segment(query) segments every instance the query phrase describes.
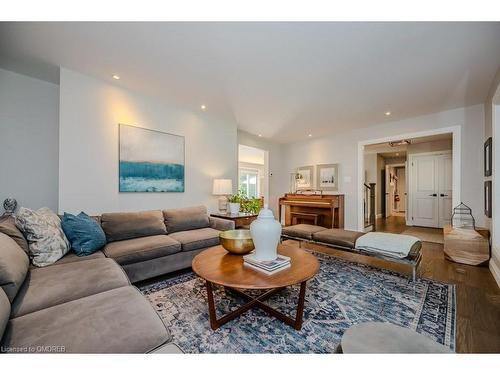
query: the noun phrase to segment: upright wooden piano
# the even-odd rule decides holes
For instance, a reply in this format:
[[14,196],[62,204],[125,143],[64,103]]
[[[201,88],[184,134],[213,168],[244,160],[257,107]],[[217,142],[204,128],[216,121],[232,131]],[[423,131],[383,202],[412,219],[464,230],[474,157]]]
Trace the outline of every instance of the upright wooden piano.
[[329,228],[344,228],[344,194],[331,194],[311,195],[287,193],[284,197],[279,198],[279,218],[281,222],[283,208],[284,206],[284,222],[286,226],[304,223],[317,225]]

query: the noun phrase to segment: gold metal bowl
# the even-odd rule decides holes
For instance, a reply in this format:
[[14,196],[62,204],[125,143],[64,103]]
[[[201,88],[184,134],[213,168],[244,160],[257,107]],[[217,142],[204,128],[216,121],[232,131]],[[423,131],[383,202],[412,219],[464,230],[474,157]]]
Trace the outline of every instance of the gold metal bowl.
[[231,230],[222,232],[219,236],[221,245],[229,252],[233,254],[241,255],[246,254],[252,251],[255,247],[249,230],[243,229],[239,229],[237,230]]

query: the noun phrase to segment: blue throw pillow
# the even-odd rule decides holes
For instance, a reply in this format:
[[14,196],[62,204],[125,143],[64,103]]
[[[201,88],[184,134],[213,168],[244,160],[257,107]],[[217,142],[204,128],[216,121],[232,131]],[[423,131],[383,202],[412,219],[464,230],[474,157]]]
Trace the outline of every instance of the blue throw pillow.
[[71,244],[71,247],[78,256],[84,256],[89,255],[102,248],[106,243],[106,239],[105,234],[100,225],[92,218],[83,212],[82,212],[76,216],[65,212],[62,221],[62,227],[65,234]]

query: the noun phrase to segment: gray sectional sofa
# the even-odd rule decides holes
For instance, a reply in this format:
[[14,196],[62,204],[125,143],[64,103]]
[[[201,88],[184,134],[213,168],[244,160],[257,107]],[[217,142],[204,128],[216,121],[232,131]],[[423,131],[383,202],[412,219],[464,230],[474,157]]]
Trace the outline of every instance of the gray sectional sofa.
[[234,222],[209,216],[205,206],[187,208],[126,213],[106,213],[101,215],[99,219],[106,236],[108,242],[103,250],[105,256],[113,259],[122,266],[132,283],[178,270],[190,267],[192,260],[198,253],[207,248],[219,244],[219,231],[234,229]]
[[79,257],[71,252],[51,266],[40,268],[30,267],[28,257],[19,239],[0,233],[0,352],[142,353],[153,352],[157,353],[180,352],[175,346],[169,343],[170,334],[151,305],[131,283],[190,267],[192,258],[204,249],[219,244],[219,231],[235,228],[232,221],[210,218],[204,206],[184,209],[130,213],[109,213],[97,218],[107,236],[107,243],[103,250],[86,257]]

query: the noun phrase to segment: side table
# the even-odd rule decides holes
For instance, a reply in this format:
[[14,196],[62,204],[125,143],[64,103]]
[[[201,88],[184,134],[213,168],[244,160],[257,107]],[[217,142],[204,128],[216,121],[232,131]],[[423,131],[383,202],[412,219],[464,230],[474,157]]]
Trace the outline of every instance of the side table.
[[234,221],[235,225],[235,228],[240,228],[248,226],[256,219],[258,215],[257,214],[247,213],[246,213],[241,212],[237,214],[223,213],[219,213],[211,214],[210,216]]

